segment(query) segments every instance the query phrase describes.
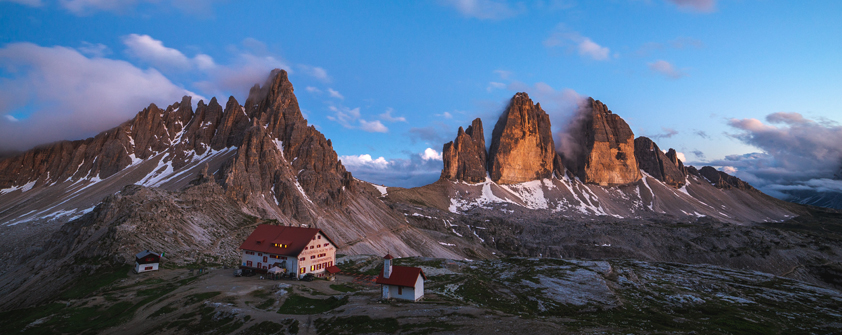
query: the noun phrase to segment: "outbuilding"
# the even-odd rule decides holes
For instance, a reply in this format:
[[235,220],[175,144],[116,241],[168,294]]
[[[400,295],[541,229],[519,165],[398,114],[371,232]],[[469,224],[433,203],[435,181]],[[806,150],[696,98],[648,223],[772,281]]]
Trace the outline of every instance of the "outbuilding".
[[384,266],[376,280],[376,284],[381,284],[382,299],[392,299],[390,298],[414,301],[421,299],[424,295],[424,284],[426,277],[421,268],[401,266],[392,266],[393,256],[387,254],[384,258]]
[[146,250],[137,254],[136,255],[136,264],[134,268],[134,273],[139,273],[151,271],[157,271],[159,268],[160,259],[164,254],[157,254]]
[[242,255],[241,268],[253,269],[259,272],[266,272],[274,266],[287,270],[284,272],[295,274],[300,278],[308,273],[312,273],[317,277],[325,277],[327,268],[334,266],[336,250],[336,245],[324,232],[317,228],[307,228],[264,224],[257,227],[241,245]]

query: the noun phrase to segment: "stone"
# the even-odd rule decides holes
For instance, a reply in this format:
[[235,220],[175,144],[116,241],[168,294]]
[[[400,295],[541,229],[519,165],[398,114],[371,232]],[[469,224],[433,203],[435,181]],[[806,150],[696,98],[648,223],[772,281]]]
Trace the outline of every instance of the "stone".
[[590,98],[579,108],[579,119],[570,129],[576,148],[572,154],[563,156],[564,165],[585,183],[607,186],[623,185],[635,182],[642,178],[635,155],[634,134],[626,122],[619,116],[613,113],[600,101]]
[[705,166],[698,170],[699,175],[708,181],[716,187],[722,189],[730,189],[749,190],[747,191],[756,190],[752,186],[738,178],[716,169],[710,166]]
[[538,104],[534,104],[526,93],[517,93],[511,100],[507,108],[498,120],[493,131],[487,166],[491,180],[500,184],[512,184],[552,177],[556,152],[551,130],[549,115]]
[[472,123],[465,132],[459,126],[456,139],[444,145],[442,151],[443,167],[440,179],[455,180],[464,181],[470,183],[480,183],[486,180],[487,173],[486,166],[487,154],[481,119],[477,118]]
[[[686,184],[686,170],[683,165],[677,165],[666,155],[661,151],[655,142],[648,138],[641,136],[634,140],[635,151],[634,154],[640,168],[654,178],[663,182],[675,188],[680,188]],[[674,158],[675,151],[671,150]]]

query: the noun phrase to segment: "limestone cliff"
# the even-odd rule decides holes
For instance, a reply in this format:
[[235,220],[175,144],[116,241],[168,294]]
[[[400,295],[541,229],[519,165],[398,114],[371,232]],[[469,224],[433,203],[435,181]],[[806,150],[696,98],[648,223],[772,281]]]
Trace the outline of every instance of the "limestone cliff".
[[[641,169],[653,177],[675,188],[679,188],[685,185],[686,181],[686,170],[680,160],[675,159],[679,164],[674,163],[671,157],[664,154],[652,140],[646,137],[641,136],[634,140],[635,152],[635,157]],[[670,149],[673,159],[675,156],[675,151]]]
[[517,93],[512,99],[506,110],[499,118],[492,134],[492,140],[488,157],[488,168],[491,179],[495,182],[502,184],[511,184],[551,177],[554,171],[555,147],[551,132],[549,115],[530,99],[526,93]]
[[575,155],[562,157],[566,167],[576,174],[583,182],[605,186],[622,185],[634,182],[642,178],[634,153],[635,149],[633,132],[625,121],[617,115],[612,113],[602,102],[590,98],[579,109],[580,121],[574,125],[570,133],[574,135],[574,142],[578,146]]
[[477,183],[485,181],[487,175],[486,168],[487,151],[486,150],[483,129],[481,120],[477,117],[466,130],[459,126],[456,139],[445,144],[442,150],[443,168],[440,179],[459,180],[471,183]]

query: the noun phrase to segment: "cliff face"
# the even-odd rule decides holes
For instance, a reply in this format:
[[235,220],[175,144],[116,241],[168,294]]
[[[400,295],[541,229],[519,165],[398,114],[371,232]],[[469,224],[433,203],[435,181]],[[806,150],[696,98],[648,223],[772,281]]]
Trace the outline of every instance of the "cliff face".
[[566,166],[576,174],[583,182],[605,186],[621,185],[635,182],[642,178],[635,156],[634,135],[627,123],[617,115],[613,113],[600,101],[589,98],[580,111],[583,115],[583,119],[572,132],[577,138],[579,148],[578,153],[573,157],[563,157]]
[[[677,160],[675,151],[670,149],[671,156],[665,155],[651,139],[641,136],[634,140],[634,144],[635,150],[634,155],[641,169],[653,177],[675,188],[680,188],[686,184],[686,170],[680,160]],[[676,164],[673,159],[679,163]]]
[[718,188],[723,189],[735,189],[751,191],[756,191],[756,189],[747,183],[736,177],[721,171],[719,171],[710,166],[705,166],[698,170],[698,175],[704,178]]
[[461,126],[458,130],[456,139],[444,145],[442,150],[443,168],[440,179],[459,180],[471,183],[479,183],[485,181],[487,174],[486,166],[487,154],[485,144],[484,134],[481,120],[477,117],[465,131]]
[[517,93],[512,99],[507,109],[500,117],[494,129],[488,159],[488,168],[491,179],[495,182],[502,184],[511,184],[552,177],[554,168],[553,163],[556,155],[554,142],[552,136],[549,115],[541,109],[540,104],[534,104],[526,93]]

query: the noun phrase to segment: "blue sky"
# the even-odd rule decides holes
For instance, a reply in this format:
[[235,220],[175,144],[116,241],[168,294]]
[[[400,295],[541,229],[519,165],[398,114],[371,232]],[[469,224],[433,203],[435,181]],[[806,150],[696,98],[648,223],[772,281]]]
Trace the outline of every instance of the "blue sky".
[[[831,177],[842,162],[842,151],[825,142],[842,138],[842,19],[842,1],[810,1],[809,6],[790,1],[730,0],[497,1],[493,0],[367,1],[290,1],[0,0],[0,150],[24,149],[44,142],[88,137],[128,119],[151,102],[165,106],[187,93],[202,98],[234,96],[242,103],[250,83],[261,82],[273,66],[288,69],[301,106],[309,121],[329,138],[349,169],[372,181],[397,186],[418,186],[437,179],[441,163],[435,156],[445,142],[454,139],[458,126],[468,126],[473,118],[482,117],[488,135],[508,99],[517,91],[525,91],[551,114],[555,131],[560,131],[581,97],[600,99],[630,124],[636,136],[652,136],[663,149],[677,148],[692,165],[713,164],[762,187]],[[810,173],[794,176],[783,172],[806,168]],[[782,140],[800,144],[781,147]],[[768,118],[775,114],[801,117]]]

